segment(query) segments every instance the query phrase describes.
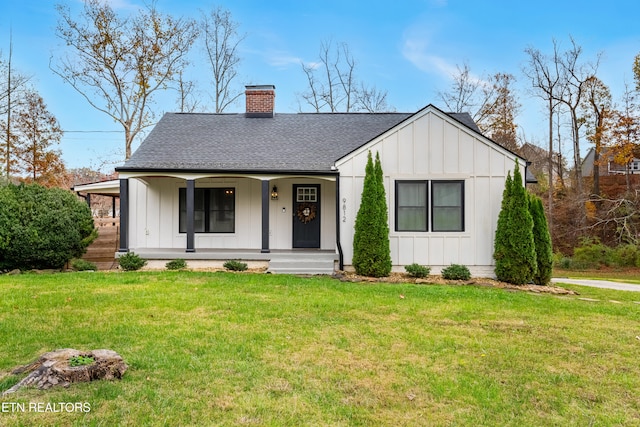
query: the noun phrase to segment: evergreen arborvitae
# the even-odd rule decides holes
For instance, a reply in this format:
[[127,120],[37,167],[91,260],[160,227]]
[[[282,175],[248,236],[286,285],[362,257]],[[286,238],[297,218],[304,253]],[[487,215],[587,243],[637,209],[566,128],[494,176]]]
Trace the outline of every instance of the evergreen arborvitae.
[[388,218],[385,192],[383,182],[383,174],[378,154],[376,158],[375,167],[369,151],[360,206],[356,217],[353,247],[353,265],[357,274],[374,277],[380,277],[387,276],[391,270],[391,264],[389,242]]
[[508,257],[509,251],[509,234],[510,230],[507,226],[508,218],[508,214],[510,210],[510,204],[512,196],[513,181],[509,170],[506,180],[502,198],[501,209],[498,217],[497,226],[495,234],[494,248],[495,270],[497,278],[505,277],[507,271],[511,270],[510,258]]
[[533,233],[536,251],[537,267],[537,271],[533,278],[533,282],[537,285],[544,286],[548,284],[552,276],[553,258],[552,244],[547,221],[541,199],[535,195],[530,195],[530,210],[533,221]]
[[533,235],[533,220],[529,211],[529,202],[527,193],[523,185],[518,163],[516,162],[513,179],[510,185],[506,183],[503,194],[502,209],[498,219],[494,250],[494,258],[496,262],[495,273],[499,280],[514,284],[524,284],[530,282],[533,278],[537,269],[535,246]]

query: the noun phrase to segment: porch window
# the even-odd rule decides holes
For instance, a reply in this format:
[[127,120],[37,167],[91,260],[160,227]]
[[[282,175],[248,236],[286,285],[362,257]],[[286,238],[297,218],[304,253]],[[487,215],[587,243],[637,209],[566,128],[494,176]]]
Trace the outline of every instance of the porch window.
[[[235,233],[235,188],[196,188],[194,191],[194,228],[196,233]],[[186,233],[186,188],[179,188],[179,233]]]
[[[438,232],[457,232],[464,231],[464,181],[414,181],[400,180],[395,182],[395,230],[402,232],[424,232],[429,231],[429,217],[431,220],[431,231]],[[430,188],[431,199],[429,199],[429,186]]]

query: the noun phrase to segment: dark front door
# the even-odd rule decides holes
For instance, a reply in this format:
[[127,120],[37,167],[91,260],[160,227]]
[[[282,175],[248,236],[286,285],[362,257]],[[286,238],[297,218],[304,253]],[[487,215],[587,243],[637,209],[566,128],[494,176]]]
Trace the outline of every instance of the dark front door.
[[320,185],[293,185],[293,248],[320,248]]

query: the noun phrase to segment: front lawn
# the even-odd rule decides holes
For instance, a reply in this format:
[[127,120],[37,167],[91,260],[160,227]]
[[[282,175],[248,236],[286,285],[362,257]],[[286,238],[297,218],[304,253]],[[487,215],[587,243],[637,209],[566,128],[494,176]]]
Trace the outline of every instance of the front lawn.
[[[78,273],[43,275],[0,276],[0,390],[8,389],[20,379],[8,372],[53,349],[69,347],[84,350],[108,348],[121,354],[130,367],[121,381],[85,383],[48,391],[25,389],[0,398],[0,425],[17,426],[67,425],[114,426],[171,425],[330,426],[503,425],[526,426],[557,425],[640,425],[640,363],[640,295],[628,292],[596,290],[599,301],[584,300],[592,291],[581,287],[579,296],[556,296],[482,287],[370,283],[344,283],[327,277],[305,278],[283,275],[181,272],[126,273]],[[29,412],[29,403],[86,402],[91,412]],[[26,412],[15,410],[17,404],[25,404]]]

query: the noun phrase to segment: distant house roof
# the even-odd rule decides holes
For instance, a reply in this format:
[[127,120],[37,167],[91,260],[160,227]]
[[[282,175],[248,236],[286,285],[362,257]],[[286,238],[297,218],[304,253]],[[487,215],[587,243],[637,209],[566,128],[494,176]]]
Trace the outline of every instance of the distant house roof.
[[[335,161],[365,144],[410,117],[415,113],[316,113],[274,114],[272,118],[250,118],[241,114],[166,113],[127,162],[116,170],[123,171],[199,171],[248,172],[270,172],[279,171],[316,173],[329,172]],[[449,113],[448,115],[474,131],[480,132],[468,113]]]

